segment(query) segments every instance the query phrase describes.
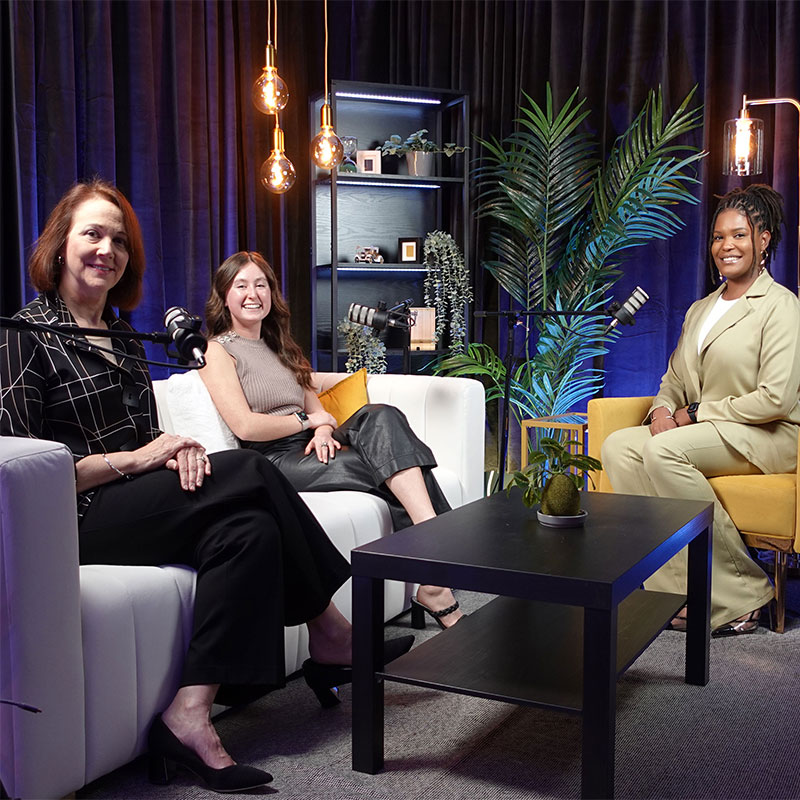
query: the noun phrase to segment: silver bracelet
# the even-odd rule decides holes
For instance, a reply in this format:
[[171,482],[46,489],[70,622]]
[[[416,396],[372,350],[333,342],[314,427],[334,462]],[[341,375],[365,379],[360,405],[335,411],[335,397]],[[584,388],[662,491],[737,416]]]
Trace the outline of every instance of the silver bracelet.
[[102,454],[102,457],[108,466],[121,477],[127,480],[131,480],[132,476],[123,472],[113,465],[109,459],[106,454]]

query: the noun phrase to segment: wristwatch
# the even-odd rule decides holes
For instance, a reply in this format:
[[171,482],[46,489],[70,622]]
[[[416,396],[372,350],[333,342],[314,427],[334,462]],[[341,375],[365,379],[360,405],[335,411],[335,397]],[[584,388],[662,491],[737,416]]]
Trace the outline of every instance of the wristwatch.
[[307,430],[310,425],[310,421],[308,416],[305,411],[295,412],[295,415],[302,425],[301,430],[303,431]]
[[692,423],[697,423],[697,418],[696,413],[699,407],[699,402],[692,402],[687,407],[687,414]]

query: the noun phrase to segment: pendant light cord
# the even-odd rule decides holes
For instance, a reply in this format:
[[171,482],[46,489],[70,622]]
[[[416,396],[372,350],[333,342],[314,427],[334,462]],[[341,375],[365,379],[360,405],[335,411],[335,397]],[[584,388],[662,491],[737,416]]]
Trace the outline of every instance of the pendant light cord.
[[277,0],[274,0],[274,45],[277,52],[278,46],[277,35],[278,31],[277,16],[278,16],[277,11]]
[[329,102],[328,70],[328,25],[327,0],[324,0],[324,50],[324,75],[325,97],[325,104]]

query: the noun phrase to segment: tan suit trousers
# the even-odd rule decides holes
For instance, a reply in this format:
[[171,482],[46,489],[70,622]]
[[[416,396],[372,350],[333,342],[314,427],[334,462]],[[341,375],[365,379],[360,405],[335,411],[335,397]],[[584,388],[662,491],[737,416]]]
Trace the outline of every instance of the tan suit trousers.
[[[759,474],[760,470],[723,441],[711,423],[702,422],[669,430],[653,436],[648,426],[621,429],[611,434],[602,445],[602,462],[616,493],[713,501],[714,507],[711,606],[711,628],[716,628],[766,604],[773,596],[773,588],[765,573],[750,557],[738,530],[720,503],[706,478],[734,474]],[[687,553],[685,549],[653,575],[644,585],[651,590],[679,593],[686,593]]]

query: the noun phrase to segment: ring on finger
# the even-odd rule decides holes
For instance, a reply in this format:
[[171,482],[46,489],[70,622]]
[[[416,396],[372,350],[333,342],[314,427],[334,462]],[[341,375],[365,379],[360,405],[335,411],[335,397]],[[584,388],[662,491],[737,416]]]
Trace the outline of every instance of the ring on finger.
[[321,447],[328,448],[329,446],[330,445],[326,442],[322,442],[324,443],[321,443]]

